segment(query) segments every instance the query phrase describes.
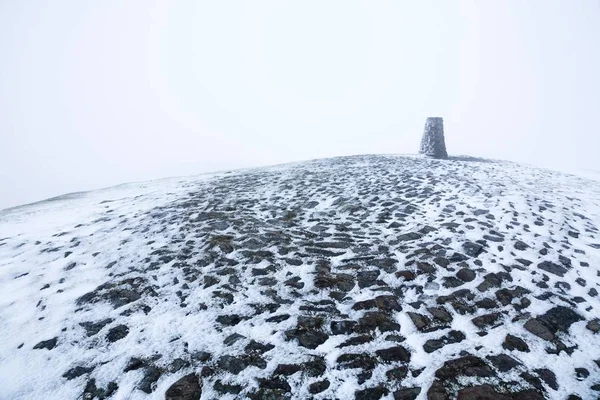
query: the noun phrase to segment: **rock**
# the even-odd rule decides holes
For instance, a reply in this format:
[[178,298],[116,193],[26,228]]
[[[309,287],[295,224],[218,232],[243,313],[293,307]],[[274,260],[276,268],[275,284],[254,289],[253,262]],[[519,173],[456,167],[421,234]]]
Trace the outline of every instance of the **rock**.
[[517,298],[529,293],[531,293],[526,289],[520,286],[515,287],[517,288],[511,290],[506,288],[504,288],[499,290],[495,292],[496,297],[501,304],[505,306],[511,303],[515,297]]
[[285,392],[290,392],[291,390],[289,383],[282,378],[275,376],[277,377],[263,378],[257,378],[260,388],[266,389],[277,390],[281,390]]
[[435,373],[435,377],[442,380],[447,379],[452,379],[461,376],[493,377],[495,374],[483,360],[477,357],[471,355],[467,355],[453,360],[446,361],[441,368],[438,369]]
[[340,348],[351,346],[359,345],[371,342],[374,338],[373,336],[369,335],[362,335],[350,338],[338,346]]
[[94,367],[87,367],[77,366],[75,367],[70,369],[62,375],[62,376],[68,380],[71,380],[88,373],[92,372],[94,369]]
[[495,390],[492,386],[485,384],[476,386],[469,387],[462,389],[458,392],[458,399],[465,400],[511,400],[514,398],[512,396],[500,393]]
[[86,334],[88,337],[93,336],[99,332],[101,330],[107,325],[114,321],[113,320],[113,319],[108,318],[106,319],[95,322],[86,321],[79,324],[81,326],[86,330]]
[[497,273],[490,273],[484,276],[484,280],[477,288],[481,293],[493,287],[498,287],[505,281],[512,282],[512,278],[509,273],[503,272]]
[[508,333],[502,345],[503,348],[510,351],[516,350],[522,352],[529,352],[530,350],[528,346],[525,342],[525,341],[518,337],[514,336]]
[[248,353],[252,352],[260,354],[263,354],[275,348],[275,345],[273,345],[269,343],[265,344],[258,342],[254,340],[251,340],[247,346],[245,347],[245,351]]
[[326,370],[326,364],[323,358],[319,357],[315,357],[313,360],[302,363],[302,367],[306,374],[312,377],[318,377],[324,374]]
[[398,278],[405,278],[403,279],[407,282],[414,281],[412,280],[416,279],[416,275],[414,272],[406,270],[402,270],[404,271],[399,271],[395,273],[395,276]]
[[539,376],[548,386],[554,390],[558,390],[558,384],[556,380],[556,375],[551,370],[547,369],[543,368],[545,369],[538,369],[534,370]]
[[248,367],[245,361],[241,358],[228,355],[220,357],[218,361],[218,366],[222,369],[235,375],[239,374],[242,371]]
[[501,313],[495,312],[497,313],[492,313],[483,315],[476,317],[471,320],[474,325],[481,329],[482,329],[487,326],[496,323],[497,320],[501,317]]
[[126,325],[122,325],[122,324],[117,326],[110,329],[106,337],[109,342],[114,342],[120,340],[124,338],[128,335],[129,331],[129,329]]
[[301,332],[298,336],[298,341],[300,345],[309,349],[315,349],[326,341],[330,337],[326,333],[319,331],[307,331],[305,332]]
[[408,372],[408,368],[405,366],[401,366],[399,367],[393,368],[387,371],[386,374],[387,379],[391,381],[401,381],[406,377]]
[[416,387],[414,388],[407,388],[398,390],[393,393],[394,399],[395,400],[416,400],[421,391],[421,387]]
[[402,309],[398,301],[396,296],[390,295],[383,295],[370,300],[360,301],[356,303],[352,308],[356,311],[374,308],[384,311],[401,311]]
[[447,323],[451,322],[453,319],[451,314],[442,306],[438,307],[431,307],[427,308],[428,312],[431,313],[434,318],[442,322]]
[[545,340],[550,341],[554,339],[555,337],[554,333],[539,320],[535,318],[529,320],[524,324],[524,328],[535,335]]
[[586,324],[586,328],[594,333],[596,333],[600,332],[600,319],[597,318],[590,321]]
[[230,346],[237,342],[238,341],[245,338],[246,337],[242,335],[237,333],[233,333],[225,338],[223,341],[223,342],[226,346]]
[[464,242],[462,246],[466,254],[471,257],[478,257],[483,251],[483,246],[479,244],[471,242]]
[[234,314],[235,315],[219,315],[216,319],[217,322],[223,325],[228,326],[234,326],[238,324],[242,321],[242,317]]
[[380,399],[388,394],[389,390],[382,385],[378,385],[378,386],[370,388],[359,390],[355,392],[355,400],[376,400]]
[[162,371],[158,368],[154,366],[150,366],[144,369],[144,375],[142,379],[138,385],[138,389],[139,389],[145,393],[149,394],[153,392],[155,388],[155,384],[162,375]]
[[417,313],[411,312],[407,312],[407,314],[410,318],[415,326],[419,331],[423,331],[429,326],[430,322],[431,322],[429,318],[423,315]]
[[340,321],[332,321],[330,324],[330,328],[333,335],[349,334],[352,333],[357,325],[357,321],[347,320]]
[[459,279],[464,282],[470,282],[474,280],[476,276],[475,272],[468,268],[462,268],[456,273],[456,277]]
[[373,270],[369,271],[359,271],[357,274],[357,278],[358,284],[361,289],[367,287],[375,285],[376,281],[379,276],[380,272],[379,270]]
[[443,159],[448,158],[445,143],[443,127],[443,119],[440,117],[428,117],[426,122],[419,153],[430,157]]
[[584,318],[579,315],[570,308],[563,306],[558,306],[549,310],[543,315],[537,318],[554,332],[560,331],[567,332],[572,324],[576,322],[584,320]]
[[413,241],[421,238],[423,235],[419,233],[415,232],[411,232],[409,233],[403,234],[399,236],[398,237],[397,239],[402,242],[405,241]]
[[544,261],[538,265],[538,269],[539,268],[545,271],[561,277],[565,277],[563,276],[568,272],[567,268],[564,267],[556,264],[549,261]]
[[486,358],[491,361],[492,364],[501,372],[506,372],[522,364],[510,356],[505,354],[499,354],[494,356],[487,356]]
[[386,314],[382,312],[368,312],[363,315],[359,320],[356,329],[357,332],[369,332],[378,329],[382,332],[393,331],[400,330],[400,325],[392,319]]
[[42,341],[36,344],[33,348],[34,349],[44,349],[51,350],[56,346],[58,337],[56,337],[49,340]]
[[93,399],[104,400],[109,398],[118,390],[118,385],[114,382],[109,382],[106,389],[102,388],[98,388],[96,385],[95,379],[90,379],[85,386],[84,391],[82,396],[83,400]]
[[411,357],[410,352],[405,348],[401,346],[396,346],[388,348],[377,350],[376,355],[380,357],[383,361],[390,362],[396,361],[409,362]]
[[221,380],[216,380],[213,386],[214,390],[222,394],[231,394],[236,395],[240,393],[243,389],[243,387],[239,385],[224,384]]
[[276,368],[273,374],[276,375],[282,375],[287,376],[295,374],[295,373],[300,371],[303,368],[299,365],[295,364],[279,364]]
[[327,380],[321,380],[323,381],[318,381],[310,384],[309,387],[309,392],[312,394],[317,394],[322,392],[328,389],[331,383]]
[[478,308],[487,309],[492,309],[497,307],[498,306],[497,302],[490,298],[483,298],[475,303],[475,304]]
[[461,280],[453,276],[449,276],[451,277],[444,277],[443,280],[443,286],[446,288],[453,288],[458,287],[464,284],[465,283]]
[[447,335],[443,336],[438,339],[432,339],[428,340],[424,343],[423,348],[426,353],[431,353],[438,350],[442,348],[446,345],[451,344],[458,343],[462,341],[466,338],[462,332],[455,330],[451,330]]
[[172,385],[168,389],[165,394],[165,400],[199,400],[201,396],[202,392],[202,388],[200,383],[199,378],[194,372],[181,378]]
[[577,376],[578,380],[583,380],[589,377],[590,373],[588,369],[584,368],[575,368],[576,378]]
[[514,244],[515,249],[522,251],[526,250],[530,247],[527,244],[519,240],[517,240]]
[[336,361],[339,367],[345,369],[349,369],[360,368],[364,370],[372,370],[376,364],[376,360],[370,355],[366,353],[347,353],[339,356]]

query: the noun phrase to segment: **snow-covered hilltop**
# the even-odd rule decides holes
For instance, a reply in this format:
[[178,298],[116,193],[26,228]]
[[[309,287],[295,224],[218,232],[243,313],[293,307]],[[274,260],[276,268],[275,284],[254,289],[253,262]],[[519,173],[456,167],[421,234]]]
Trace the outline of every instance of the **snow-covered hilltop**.
[[356,156],[314,161],[268,168],[132,185],[70,196],[0,212],[0,399],[229,399],[239,398],[394,399],[596,399],[600,392],[600,184],[577,177],[511,163],[464,159],[438,160],[407,156]]

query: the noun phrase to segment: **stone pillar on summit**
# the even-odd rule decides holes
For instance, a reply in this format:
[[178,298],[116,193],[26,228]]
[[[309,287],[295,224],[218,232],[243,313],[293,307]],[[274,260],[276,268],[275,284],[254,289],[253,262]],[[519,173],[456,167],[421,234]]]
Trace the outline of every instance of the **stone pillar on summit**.
[[443,159],[448,158],[445,143],[443,127],[443,118],[439,117],[429,117],[426,121],[424,132],[419,153],[430,157]]

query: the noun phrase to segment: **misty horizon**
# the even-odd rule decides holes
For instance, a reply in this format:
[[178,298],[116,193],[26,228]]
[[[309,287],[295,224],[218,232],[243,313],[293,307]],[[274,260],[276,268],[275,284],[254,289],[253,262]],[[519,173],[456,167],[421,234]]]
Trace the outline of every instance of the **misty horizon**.
[[236,2],[232,5],[189,2],[106,2],[96,4],[67,1],[44,6],[23,2],[0,2],[0,46],[4,61],[0,68],[0,189],[0,210],[74,192],[87,191],[127,183],[356,154],[417,154],[426,117],[443,116],[448,153],[506,160],[558,169],[600,171],[600,136],[593,117],[600,107],[600,50],[595,41],[599,34],[600,2],[589,1],[573,3],[534,0],[485,3],[427,1],[416,3],[348,1],[287,3],[283,2]]

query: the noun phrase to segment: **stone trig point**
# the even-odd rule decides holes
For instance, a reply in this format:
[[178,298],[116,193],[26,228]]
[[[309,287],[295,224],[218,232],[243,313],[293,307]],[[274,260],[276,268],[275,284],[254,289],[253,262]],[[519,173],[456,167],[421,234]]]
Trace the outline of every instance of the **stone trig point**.
[[419,153],[431,157],[441,159],[449,158],[448,157],[445,144],[443,126],[443,118],[439,117],[430,117],[426,120],[424,132]]

